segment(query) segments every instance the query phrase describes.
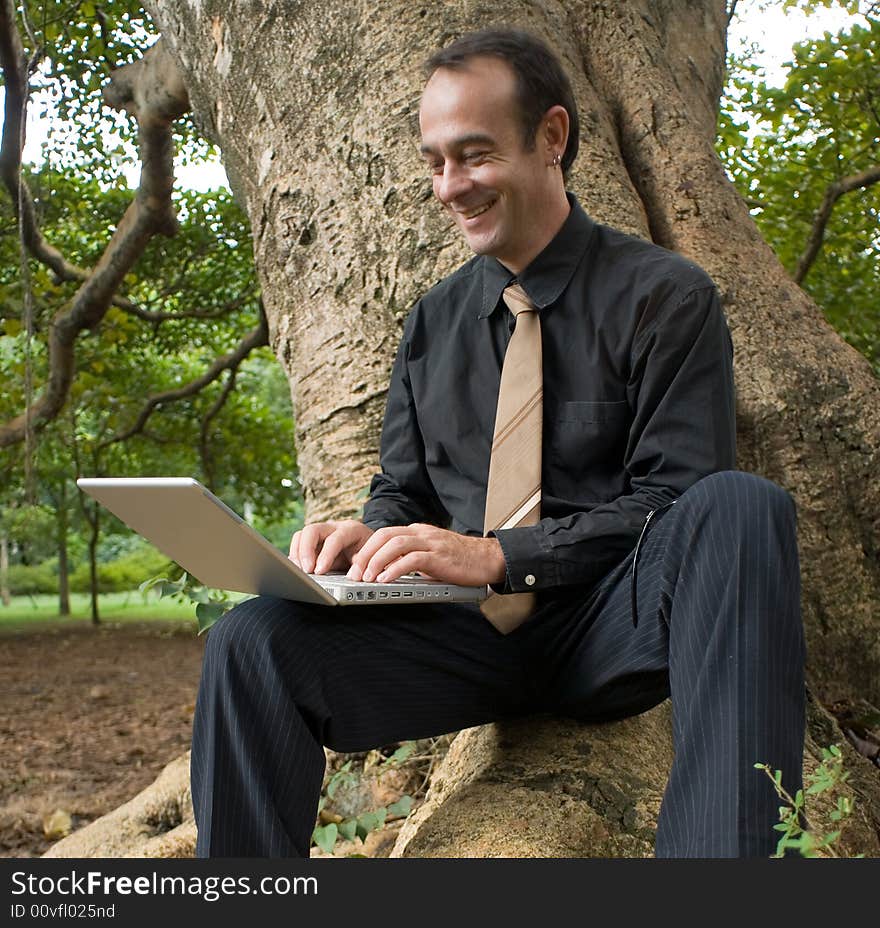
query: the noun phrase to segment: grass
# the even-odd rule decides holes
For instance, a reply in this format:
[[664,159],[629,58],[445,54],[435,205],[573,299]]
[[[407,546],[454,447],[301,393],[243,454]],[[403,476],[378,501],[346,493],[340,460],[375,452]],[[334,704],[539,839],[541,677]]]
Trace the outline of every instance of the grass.
[[[13,596],[9,606],[0,605],[0,631],[19,630],[37,625],[53,625],[57,626],[79,624],[84,620],[89,623],[91,616],[90,596],[74,593],[70,596],[71,616],[63,617],[58,615],[58,595]],[[108,593],[99,596],[99,615],[101,622],[152,621],[191,621],[196,632],[195,603],[182,603],[170,598],[160,599],[151,593],[146,597],[136,590],[125,593]]]

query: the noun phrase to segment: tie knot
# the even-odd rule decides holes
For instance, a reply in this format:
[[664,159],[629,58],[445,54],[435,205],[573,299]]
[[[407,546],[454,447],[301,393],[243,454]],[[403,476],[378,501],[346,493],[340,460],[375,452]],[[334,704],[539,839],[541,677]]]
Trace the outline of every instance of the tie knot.
[[517,284],[513,284],[505,288],[502,296],[505,303],[515,317],[524,312],[535,311],[535,307],[521,286]]

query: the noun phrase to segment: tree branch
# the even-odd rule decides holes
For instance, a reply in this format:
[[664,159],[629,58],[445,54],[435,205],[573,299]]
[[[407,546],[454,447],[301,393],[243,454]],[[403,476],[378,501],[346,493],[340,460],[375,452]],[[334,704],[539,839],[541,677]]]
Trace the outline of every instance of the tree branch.
[[199,441],[199,453],[206,486],[210,491],[215,492],[215,479],[213,463],[209,439],[209,430],[211,422],[219,413],[233,391],[236,383],[237,368],[232,368],[221,392],[217,398],[203,418],[201,423]]
[[157,310],[148,310],[126,299],[113,300],[113,303],[132,315],[152,323],[160,323],[164,321],[188,319],[210,319],[221,318],[241,308],[254,293],[250,291],[230,300],[215,309],[196,309],[188,311],[181,311],[169,312]]
[[793,277],[796,283],[801,285],[821,248],[826,228],[835,204],[841,196],[854,190],[868,187],[880,181],[880,164],[858,174],[852,175],[830,184],[827,188],[821,204],[814,216],[811,232],[805,248],[797,264]]
[[268,344],[268,325],[263,314],[259,324],[247,334],[233,351],[215,360],[205,373],[182,387],[156,394],[148,398],[144,406],[131,427],[116,433],[111,437],[100,442],[96,447],[100,449],[114,443],[124,441],[143,431],[146,424],[150,417],[160,406],[194,395],[215,380],[226,370],[234,372],[253,349]]
[[[173,183],[173,146],[171,125],[189,106],[187,93],[175,65],[160,40],[147,51],[141,60],[118,69],[104,92],[105,101],[112,106],[126,110],[137,118],[142,166],[140,186],[98,263],[82,284],[68,308],[57,313],[50,326],[48,349],[49,375],[44,392],[23,414],[0,426],[0,448],[24,440],[28,420],[36,427],[43,427],[56,416],[65,403],[74,374],[74,341],[81,331],[94,328],[104,317],[124,276],[140,257],[150,239],[156,234],[173,235],[177,228],[170,196]],[[16,44],[6,42],[3,17],[11,8],[9,0],[0,0],[0,33],[4,33],[3,46]],[[16,169],[15,190],[20,182],[20,151],[13,152]],[[1,60],[5,71],[8,58]],[[32,240],[36,229],[35,221],[32,226]]]
[[21,157],[24,138],[23,128],[26,116],[28,91],[27,82],[28,65],[15,20],[15,10],[12,0],[0,0],[0,61],[6,90],[2,141],[0,145],[0,178],[11,196],[15,212],[18,214],[25,244],[32,255],[52,270],[62,280],[85,280],[87,272],[68,263],[62,254],[42,237],[36,217],[32,195],[26,183],[21,177]]
[[734,18],[738,0],[729,0],[727,8],[727,24],[729,28]]

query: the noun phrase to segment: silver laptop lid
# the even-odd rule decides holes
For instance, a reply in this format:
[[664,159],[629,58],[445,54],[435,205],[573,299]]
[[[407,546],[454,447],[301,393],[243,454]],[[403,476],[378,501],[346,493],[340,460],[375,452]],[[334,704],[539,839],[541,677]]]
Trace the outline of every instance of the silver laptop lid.
[[194,478],[180,477],[128,477],[124,478],[80,478],[76,485],[100,502],[132,529],[147,539],[205,586],[245,593],[272,595],[299,601],[335,605],[338,601]]

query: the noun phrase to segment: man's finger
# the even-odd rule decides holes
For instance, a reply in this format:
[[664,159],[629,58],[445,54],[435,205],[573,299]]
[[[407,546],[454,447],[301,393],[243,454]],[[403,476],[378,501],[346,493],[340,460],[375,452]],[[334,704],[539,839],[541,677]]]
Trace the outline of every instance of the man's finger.
[[351,540],[348,533],[342,529],[337,528],[326,536],[315,565],[315,572],[321,574],[332,568],[338,557]]
[[352,570],[349,574],[350,579],[360,580],[367,565],[378,550],[391,539],[406,534],[412,534],[409,526],[393,526],[376,530],[364,545],[352,557]]
[[419,536],[408,533],[395,536],[386,541],[370,559],[363,572],[363,579],[368,582],[372,581],[392,563],[396,561],[401,557],[414,551],[426,552],[427,548],[426,540]]
[[300,566],[305,572],[310,573],[314,571],[316,557],[325,537],[334,529],[331,523],[314,523],[304,527],[301,532],[300,545]]
[[422,571],[427,573],[429,569],[428,565],[433,562],[434,557],[431,552],[423,550],[416,550],[398,558],[386,566],[376,579],[382,582],[392,582],[407,574],[417,571]]

